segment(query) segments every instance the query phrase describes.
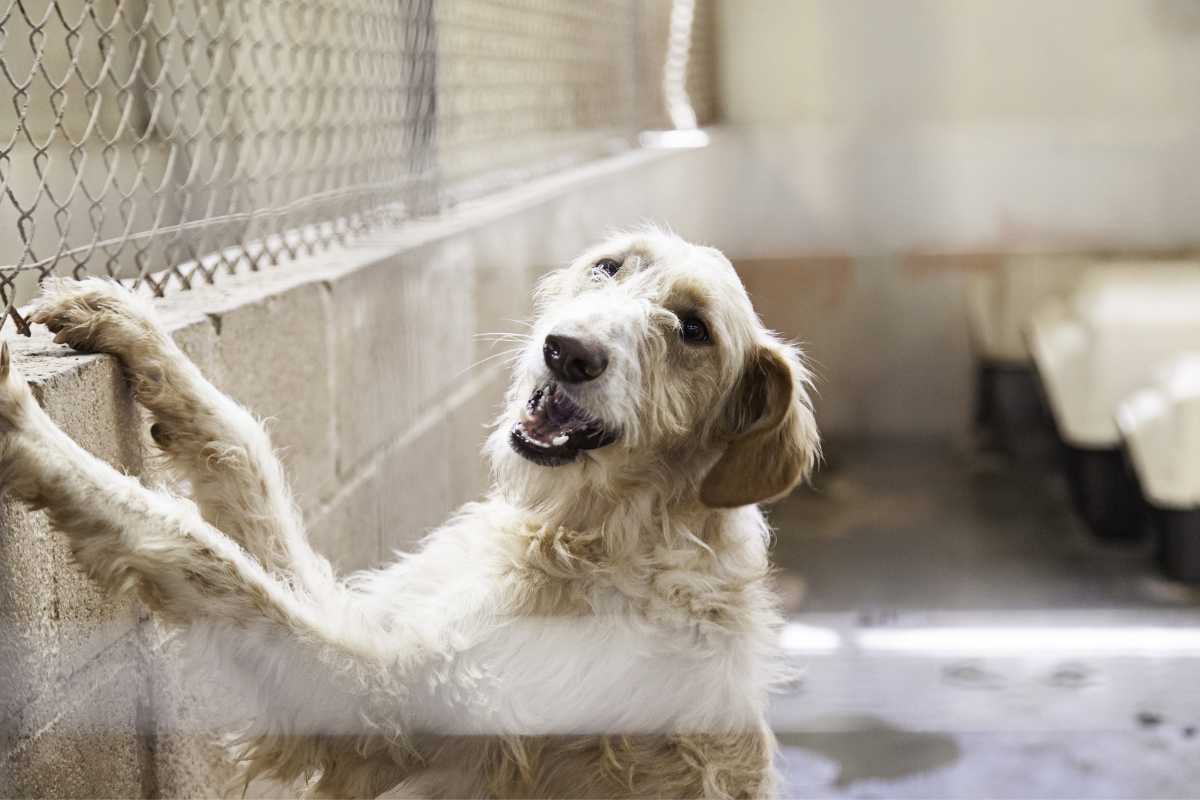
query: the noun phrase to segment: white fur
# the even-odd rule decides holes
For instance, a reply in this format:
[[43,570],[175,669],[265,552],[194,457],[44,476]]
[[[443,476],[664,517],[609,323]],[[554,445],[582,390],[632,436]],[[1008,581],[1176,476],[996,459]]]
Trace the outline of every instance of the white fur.
[[[769,532],[757,507],[711,509],[699,500],[700,483],[740,431],[725,430],[745,364],[760,347],[780,353],[795,373],[799,474],[810,466],[817,443],[804,389],[807,377],[794,354],[764,331],[729,264],[719,253],[652,230],[614,238],[546,279],[539,292],[537,320],[516,366],[508,404],[488,445],[497,485],[487,500],[468,505],[420,546],[385,568],[337,580],[325,559],[312,551],[266,433],[249,414],[207,383],[154,322],[150,308],[114,284],[96,280],[47,282],[35,318],[77,348],[113,353],[123,361],[138,399],[158,421],[156,432],[172,467],[193,487],[193,500],[149,489],[80,449],[45,416],[5,355],[0,370],[0,480],[15,496],[47,510],[87,571],[112,590],[136,588],[158,614],[189,627],[226,670],[237,670],[255,689],[245,732],[247,769],[290,779],[316,772],[315,792],[500,794],[499,776],[528,792],[553,792],[553,764],[532,777],[522,755],[488,765],[470,755],[449,763],[423,736],[722,736],[752,732],[765,738],[765,695],[779,675],[776,614],[766,581]],[[547,379],[541,342],[552,330],[607,347],[611,365],[600,379],[572,389],[577,401],[621,435],[618,441],[556,468],[535,466],[509,448],[507,432],[534,388]],[[770,763],[747,768],[762,780],[737,779],[739,764],[686,763],[709,795],[770,791]],[[716,343],[702,351],[679,343],[679,305],[701,301]],[[630,761],[628,794],[665,791],[690,779],[636,774]],[[622,272],[610,279],[590,267],[601,256],[623,259]],[[579,774],[567,785],[594,792],[598,776]]]

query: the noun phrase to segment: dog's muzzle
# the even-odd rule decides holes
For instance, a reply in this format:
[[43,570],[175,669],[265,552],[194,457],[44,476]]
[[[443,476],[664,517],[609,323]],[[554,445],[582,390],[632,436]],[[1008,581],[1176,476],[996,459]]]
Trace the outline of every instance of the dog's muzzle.
[[510,444],[517,453],[534,463],[544,466],[559,466],[573,462],[582,451],[598,449],[616,441],[617,434],[607,429],[603,423],[580,406],[554,381],[534,390],[520,419],[513,425],[510,436]]

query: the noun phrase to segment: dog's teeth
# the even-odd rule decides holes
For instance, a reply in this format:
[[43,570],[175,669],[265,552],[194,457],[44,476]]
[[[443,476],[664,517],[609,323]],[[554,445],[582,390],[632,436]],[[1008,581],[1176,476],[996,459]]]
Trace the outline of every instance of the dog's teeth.
[[569,441],[569,436],[565,434],[560,434],[553,439],[551,443],[555,446],[561,446],[565,444]]

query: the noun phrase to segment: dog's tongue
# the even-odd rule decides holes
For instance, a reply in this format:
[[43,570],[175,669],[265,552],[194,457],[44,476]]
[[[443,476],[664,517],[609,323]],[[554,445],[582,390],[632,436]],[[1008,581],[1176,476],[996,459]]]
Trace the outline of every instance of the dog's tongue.
[[535,391],[522,421],[524,432],[528,438],[545,445],[562,446],[567,444],[573,428],[583,427],[585,423],[580,414],[580,409],[553,385]]
[[544,404],[546,416],[550,422],[559,427],[565,427],[572,423],[583,423],[581,409],[554,386],[549,392]]
[[514,425],[513,436],[547,456],[570,457],[582,450],[590,450],[605,446],[615,440],[615,435],[608,433],[555,384],[551,383],[534,391],[520,420]]

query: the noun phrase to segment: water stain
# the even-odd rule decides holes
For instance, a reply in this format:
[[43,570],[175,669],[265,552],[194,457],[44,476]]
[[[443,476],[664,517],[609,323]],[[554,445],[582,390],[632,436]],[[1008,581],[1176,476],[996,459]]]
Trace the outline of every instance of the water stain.
[[893,626],[899,622],[900,618],[899,612],[891,609],[871,609],[858,612],[857,623],[859,628],[877,628]]
[[1059,689],[1079,689],[1088,687],[1095,683],[1095,671],[1086,664],[1075,662],[1068,662],[1059,665],[1046,677],[1045,681],[1048,686]]
[[945,666],[942,671],[942,677],[945,682],[960,688],[992,690],[1002,689],[1006,684],[1006,678],[1000,673],[990,669],[981,661],[962,661]]
[[889,781],[938,770],[956,763],[962,757],[962,751],[955,739],[947,735],[903,730],[873,716],[852,716],[834,719],[836,731],[824,732],[781,733],[777,735],[781,745],[809,750],[837,762],[840,771],[833,786],[843,788],[860,781],[873,780]]
[[1164,721],[1163,716],[1155,712],[1147,711],[1140,711],[1136,714],[1135,718],[1139,726],[1143,728],[1154,728],[1160,726]]

